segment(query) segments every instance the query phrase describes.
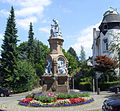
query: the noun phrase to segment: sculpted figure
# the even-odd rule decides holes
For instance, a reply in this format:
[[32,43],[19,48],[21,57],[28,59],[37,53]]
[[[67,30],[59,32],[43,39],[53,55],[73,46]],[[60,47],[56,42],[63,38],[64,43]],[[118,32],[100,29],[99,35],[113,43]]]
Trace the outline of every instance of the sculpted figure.
[[47,60],[47,65],[45,69],[45,74],[52,74],[52,60],[50,59]]
[[67,70],[66,65],[63,59],[61,58],[59,58],[58,61],[58,74],[67,74]]
[[62,33],[61,33],[59,24],[57,20],[55,19],[53,19],[54,24],[52,25],[51,26],[50,34],[50,38],[54,37],[58,37],[58,36],[62,37]]

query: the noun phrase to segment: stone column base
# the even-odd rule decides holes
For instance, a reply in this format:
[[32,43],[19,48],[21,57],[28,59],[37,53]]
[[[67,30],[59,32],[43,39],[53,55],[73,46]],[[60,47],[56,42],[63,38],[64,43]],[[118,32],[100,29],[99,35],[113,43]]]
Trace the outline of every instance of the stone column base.
[[44,84],[42,88],[42,93],[46,94],[47,93],[51,92],[59,94],[57,93],[68,93],[69,91],[69,75],[66,75],[60,74],[58,75],[53,76],[51,75],[43,75],[42,77],[44,81]]

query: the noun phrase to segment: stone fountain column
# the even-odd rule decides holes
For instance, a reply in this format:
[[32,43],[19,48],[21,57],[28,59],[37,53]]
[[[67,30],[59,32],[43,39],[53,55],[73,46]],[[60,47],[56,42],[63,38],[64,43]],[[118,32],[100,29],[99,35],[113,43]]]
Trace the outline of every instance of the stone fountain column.
[[64,40],[62,37],[59,27],[59,24],[58,23],[54,18],[53,22],[56,24],[52,25],[51,26],[51,35],[49,39],[48,40],[48,41],[50,45],[50,52],[47,57],[45,62],[45,66],[46,66],[44,75],[42,77],[44,81],[44,84],[42,88],[42,93],[52,92],[59,93],[68,93],[69,89],[69,83],[68,66],[68,62],[62,51],[62,47]]

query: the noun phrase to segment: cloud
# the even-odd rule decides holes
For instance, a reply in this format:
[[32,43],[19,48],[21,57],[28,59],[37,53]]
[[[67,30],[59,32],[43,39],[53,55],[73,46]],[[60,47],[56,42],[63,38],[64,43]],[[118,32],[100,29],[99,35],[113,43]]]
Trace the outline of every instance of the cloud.
[[92,56],[92,51],[91,47],[92,49],[93,39],[93,28],[97,28],[97,30],[100,24],[100,21],[98,24],[92,25],[86,28],[79,32],[81,33],[77,34],[80,36],[77,38],[77,42],[75,44],[71,45],[75,50],[79,56],[80,52],[81,48],[80,50],[82,44],[82,46],[83,46],[86,53],[86,57],[89,58],[87,57]]
[[18,19],[16,20],[17,24],[26,30],[30,29],[29,28],[30,22],[35,23],[37,22],[37,18],[33,16],[33,17],[26,18],[22,19]]
[[34,15],[38,14],[38,15],[42,16],[42,13],[44,8],[42,7],[26,7],[28,8],[23,8],[20,10],[18,10],[15,12],[16,16],[25,17]]
[[23,17],[36,15],[37,16],[41,16],[39,17],[43,16],[43,12],[46,5],[47,6],[51,4],[51,1],[49,0],[34,0],[34,2],[31,0],[21,0],[23,1],[19,2],[19,4],[21,7],[21,9],[16,11],[16,16],[22,16]]
[[42,32],[46,32],[44,33],[50,34],[50,29],[47,27],[43,27],[38,29]]
[[0,16],[4,16],[2,15],[7,16],[9,15],[9,12],[7,10],[3,9],[1,10],[0,11]]
[[33,7],[37,6],[35,7],[42,6],[47,6],[51,4],[51,1],[49,0],[34,0],[34,2],[31,0],[21,0],[20,5],[24,7]]
[[0,39],[4,38],[3,37],[3,34],[0,34]]
[[[21,27],[25,28],[25,30],[27,26],[24,25],[28,24],[28,21],[32,20],[31,19],[29,20],[27,19],[32,18],[33,21],[38,21],[36,20],[40,17],[43,17],[44,14],[43,14],[45,7],[51,4],[51,0],[0,0],[4,3],[8,3],[12,5],[17,7],[17,9],[15,11],[15,16],[16,16],[18,20],[16,21],[20,21],[17,23],[22,26]],[[3,10],[0,10],[1,13],[5,13],[6,12],[3,8]],[[23,22],[25,23],[20,23],[23,21],[27,21],[27,23]],[[34,20],[33,18],[34,15]],[[19,16],[19,20],[18,18]]]

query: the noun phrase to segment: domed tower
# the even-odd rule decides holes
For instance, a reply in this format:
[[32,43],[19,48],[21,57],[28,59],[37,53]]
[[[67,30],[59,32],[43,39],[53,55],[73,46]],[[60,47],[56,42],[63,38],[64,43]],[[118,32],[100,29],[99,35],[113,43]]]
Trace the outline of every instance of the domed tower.
[[100,30],[101,42],[102,47],[101,48],[102,50],[101,51],[102,55],[105,55],[109,57],[109,58],[113,58],[117,56],[116,54],[115,56],[115,53],[110,54],[110,51],[109,50],[111,46],[110,47],[111,41],[113,41],[116,34],[120,33],[120,14],[117,12],[118,11],[112,8],[109,9],[109,10],[105,12],[103,16],[104,16],[102,21],[99,27]]
[[[101,23],[99,27],[99,31],[97,31],[95,27],[93,30],[93,48],[92,46],[93,52],[93,59],[97,58],[96,57],[96,56],[101,55],[105,55],[110,58],[113,59],[117,58],[118,60],[119,58],[119,56],[117,51],[116,50],[112,53],[110,52],[111,44],[111,43],[114,39],[114,37],[120,33],[120,14],[117,12],[118,11],[112,8],[111,8],[109,9],[104,13],[102,22]],[[119,68],[117,71],[117,74],[119,74]],[[93,66],[95,63],[94,61]]]
[[49,91],[57,93],[67,93],[69,90],[69,83],[68,66],[68,62],[62,51],[62,47],[64,40],[62,37],[62,34],[60,30],[60,27],[57,20],[55,19],[53,19],[54,24],[51,25],[50,35],[50,39],[49,37],[48,41],[50,45],[50,52],[46,59],[45,64],[45,72],[43,76],[42,75],[44,82],[44,84],[42,88],[42,92],[45,93],[49,92]]

